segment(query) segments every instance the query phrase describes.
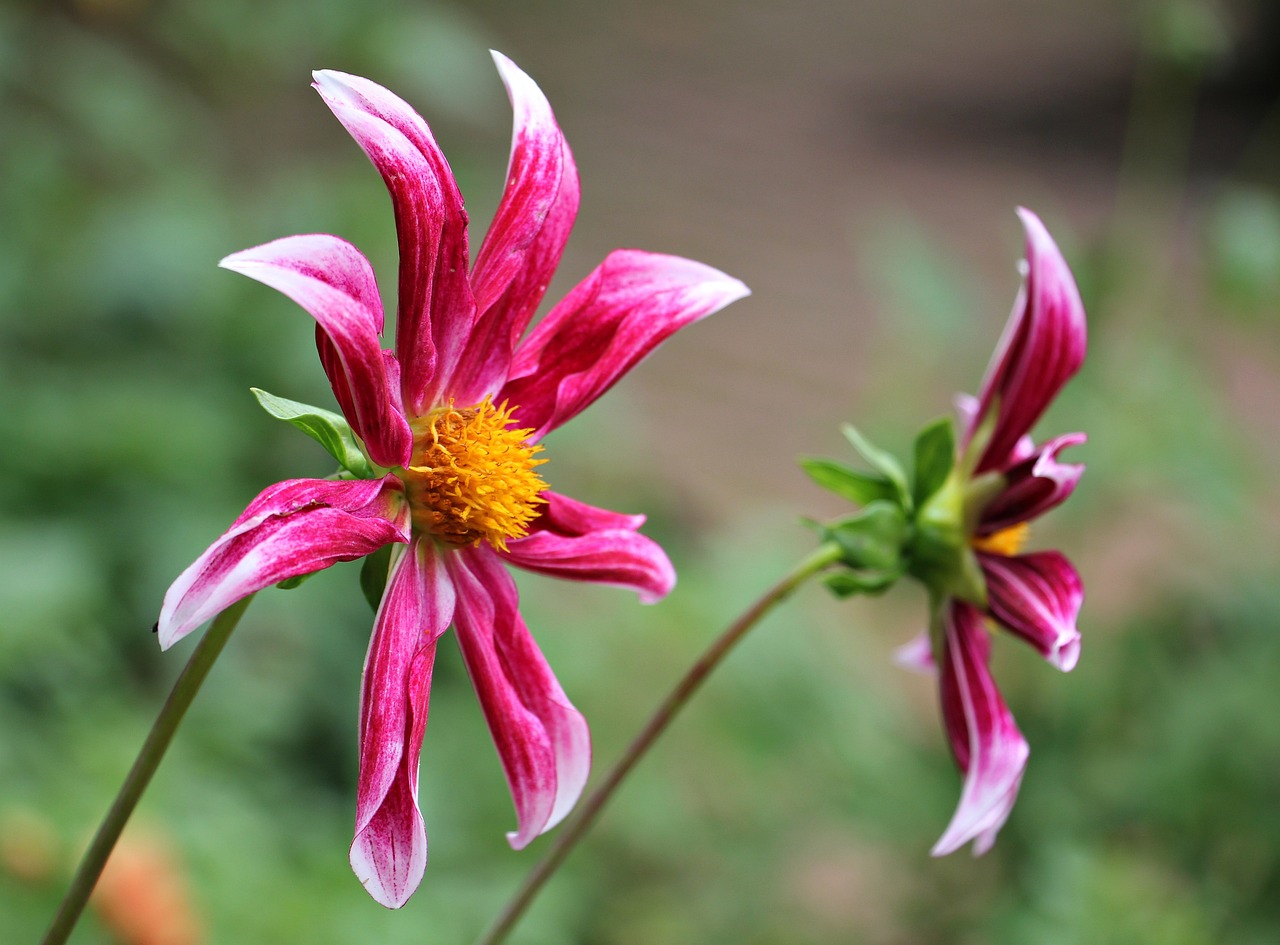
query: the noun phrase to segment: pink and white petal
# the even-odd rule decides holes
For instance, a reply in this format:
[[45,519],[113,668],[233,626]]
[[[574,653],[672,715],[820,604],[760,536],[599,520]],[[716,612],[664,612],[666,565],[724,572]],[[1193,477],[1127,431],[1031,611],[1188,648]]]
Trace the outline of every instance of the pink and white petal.
[[425,825],[418,804],[418,779],[420,752],[428,714],[430,686],[437,641],[454,617],[455,591],[442,563],[442,554],[432,541],[417,539],[394,561],[375,622],[362,677],[360,727],[360,757],[355,834],[348,858],[358,879],[376,901],[389,908],[400,908],[416,889],[424,873],[427,856]]
[[475,309],[468,278],[467,217],[456,181],[426,122],[405,101],[368,79],[329,70],[313,72],[315,88],[382,175],[392,199],[399,240],[400,258],[396,351],[402,366],[402,389],[405,408],[415,415],[423,413],[446,388],[472,327]]
[[231,604],[269,585],[326,568],[336,562],[361,558],[389,543],[409,540],[409,515],[399,481],[390,475],[381,480],[291,480],[275,484],[257,496],[227,531],[177,578],[166,594],[157,626],[159,644],[165,650]]
[[1084,443],[1087,438],[1082,432],[1062,435],[1047,442],[1004,472],[1006,487],[982,512],[981,520],[976,530],[979,535],[988,535],[1017,524],[1035,519],[1065,501],[1073,492],[1085,469],[1083,464],[1061,463],[1056,456],[1064,449]]
[[937,665],[933,652],[931,637],[927,631],[919,634],[907,643],[900,646],[894,650],[893,659],[895,664],[909,671],[930,676],[937,676]]
[[619,586],[636,591],[642,603],[655,603],[669,593],[676,583],[675,569],[658,543],[636,532],[644,520],[644,516],[627,516],[588,506],[554,493],[543,493],[548,502],[527,537],[509,542],[507,552],[500,556],[509,563],[531,571],[565,579]]
[[[476,300],[479,332],[482,324],[489,343],[484,348],[498,348],[509,361],[510,352],[533,315],[555,271],[576,217],[580,195],[577,171],[572,155],[546,98],[533,80],[502,54],[492,53],[503,80],[514,111],[513,139],[504,194],[492,224],[478,253],[471,280]],[[473,337],[468,347],[478,355],[485,354]],[[505,377],[505,362],[498,382]]]
[[1077,372],[1083,361],[1086,345],[1085,313],[1074,278],[1063,256],[1038,217],[1024,208],[1018,209],[1027,237],[1027,267],[1025,281],[983,383],[977,420],[981,421],[993,407],[998,412],[994,428],[977,466],[978,473],[1006,465],[1018,442],[1031,428],[1068,379]]
[[990,639],[981,614],[967,603],[952,601],[945,620],[945,643],[940,678],[941,701],[944,720],[958,765],[965,775],[961,798],[951,822],[931,852],[935,857],[949,854],[972,839],[976,856],[988,850],[1012,809],[1030,751],[999,692],[989,670]]
[[412,433],[399,407],[399,394],[391,389],[379,337],[383,324],[383,313],[374,275],[367,261],[354,246],[328,234],[287,237],[224,258],[219,265],[268,285],[292,299],[317,321],[317,342],[322,362],[340,406],[375,463],[388,467],[407,463],[412,445]]
[[516,585],[495,553],[483,544],[449,555],[448,564],[459,595],[455,623],[460,648],[505,770],[517,814],[517,830],[507,834],[513,848],[520,849],[564,818],[575,804],[587,780],[590,764],[590,738],[585,718],[571,705],[519,614]]
[[684,326],[709,315],[750,292],[742,282],[708,266],[682,258],[630,250],[616,250],[542,319],[516,351],[510,378],[498,397],[516,405],[519,424],[535,429],[534,441],[585,409],[665,339]]
[[1050,551],[1012,557],[979,553],[978,559],[986,580],[990,613],[998,622],[1033,646],[1052,665],[1066,673],[1075,667],[1080,653],[1080,636],[1077,619],[1083,600],[1083,587],[1077,572],[1062,554]]

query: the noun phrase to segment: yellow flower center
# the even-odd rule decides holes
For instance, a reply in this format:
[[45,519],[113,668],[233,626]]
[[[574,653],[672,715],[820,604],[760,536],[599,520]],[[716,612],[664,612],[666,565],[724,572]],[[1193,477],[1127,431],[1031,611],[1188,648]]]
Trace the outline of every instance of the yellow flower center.
[[450,544],[462,546],[484,539],[498,550],[506,550],[507,540],[524,537],[541,504],[547,501],[540,496],[548,484],[533,470],[546,461],[533,458],[543,448],[525,443],[533,429],[510,429],[512,409],[504,402],[496,408],[488,398],[472,408],[456,409],[452,402],[412,421],[414,447],[410,465],[400,473],[409,498],[414,527]]
[[976,551],[1006,556],[1014,556],[1020,551],[1029,534],[1029,524],[1024,522],[1001,530],[986,536],[975,536],[970,540],[971,547]]

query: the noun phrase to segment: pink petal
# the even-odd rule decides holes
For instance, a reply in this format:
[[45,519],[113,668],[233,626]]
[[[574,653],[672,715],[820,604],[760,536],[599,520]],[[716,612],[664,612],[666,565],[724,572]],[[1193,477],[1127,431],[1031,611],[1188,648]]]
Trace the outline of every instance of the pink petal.
[[166,594],[157,626],[159,644],[165,650],[207,620],[247,595],[286,579],[319,571],[334,563],[362,557],[390,542],[408,541],[409,520],[399,481],[390,475],[381,480],[289,480],[271,486],[256,497],[227,531],[177,578]]
[[509,380],[498,397],[516,405],[519,424],[535,429],[535,441],[585,409],[673,332],[714,312],[750,292],[743,283],[705,265],[677,257],[618,249],[541,320],[516,352]]
[[547,100],[535,83],[508,59],[497,52],[492,53],[506,86],[514,110],[514,131],[506,185],[501,203],[476,259],[471,279],[477,307],[477,322],[454,380],[453,391],[461,402],[477,402],[498,389],[506,377],[515,343],[529,323],[553,276],[575,220],[579,203],[579,183],[575,163]]
[[504,767],[516,809],[519,829],[507,835],[512,848],[519,849],[560,821],[573,808],[586,782],[590,764],[589,732],[584,718],[569,702],[519,614],[516,586],[496,554],[486,546],[478,545],[449,556],[448,564],[459,594],[455,627],[460,648]]
[[1062,449],[1084,443],[1087,438],[1082,432],[1060,436],[1031,451],[1029,455],[1005,471],[1006,487],[983,511],[977,531],[978,535],[989,535],[1016,524],[1034,519],[1063,502],[1074,490],[1085,469],[1084,465],[1060,463],[1056,456]]
[[367,261],[354,246],[328,234],[287,237],[224,258],[219,265],[264,283],[291,298],[316,319],[318,344],[321,359],[337,399],[353,430],[362,438],[373,462],[388,468],[408,462],[413,436],[390,386],[379,336],[383,326],[383,312],[374,276]]
[[952,601],[945,621],[945,646],[940,682],[943,716],[955,757],[965,776],[960,802],[949,826],[931,851],[934,856],[947,855],[973,839],[977,856],[988,850],[1012,809],[1025,767],[1029,751],[989,672],[990,638],[980,613],[967,603]]
[[391,196],[399,237],[400,259],[396,351],[402,366],[403,405],[415,416],[425,412],[447,387],[470,331],[476,313],[468,279],[467,216],[452,172],[424,120],[400,98],[370,80],[326,69],[313,73],[315,88],[383,176]]
[[625,516],[597,509],[548,491],[544,496],[548,503],[527,537],[509,542],[507,553],[502,556],[508,562],[528,570],[566,579],[621,586],[636,591],[643,603],[654,603],[670,592],[676,581],[674,568],[663,550],[654,541],[636,532],[644,520],[644,516]]
[[937,666],[933,653],[931,638],[926,631],[914,637],[911,641],[896,648],[893,654],[894,663],[907,670],[929,676],[937,676]]
[[1027,434],[1067,380],[1077,372],[1085,356],[1086,338],[1085,312],[1070,269],[1038,217],[1022,207],[1018,212],[1027,234],[1027,276],[984,381],[980,398],[979,421],[994,407],[998,413],[992,436],[976,468],[980,472],[1005,465],[1019,440]]
[[418,777],[420,753],[428,712],[430,686],[437,641],[452,619],[456,595],[434,541],[417,539],[393,564],[371,637],[361,684],[360,757],[355,834],[349,860],[358,879],[377,902],[391,909],[403,906],[423,877],[427,856],[425,825],[418,805]]
[[1078,574],[1065,557],[1055,551],[1011,557],[979,553],[978,558],[987,582],[989,611],[998,622],[1031,644],[1053,665],[1064,672],[1073,669],[1079,659],[1080,637],[1076,622],[1083,599],[1083,588]]

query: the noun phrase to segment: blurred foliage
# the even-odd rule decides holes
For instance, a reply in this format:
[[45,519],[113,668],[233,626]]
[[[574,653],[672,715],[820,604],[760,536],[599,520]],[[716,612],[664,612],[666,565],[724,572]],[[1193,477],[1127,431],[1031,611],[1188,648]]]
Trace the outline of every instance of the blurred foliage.
[[[1280,204],[1266,179],[1215,181],[1178,285],[1113,263],[1136,247],[1053,228],[1079,270],[1092,320],[1091,360],[1044,426],[1089,430],[1088,473],[1071,510],[1045,523],[1044,538],[1076,555],[1098,597],[1085,606],[1086,658],[1065,679],[1014,646],[998,646],[999,678],[1034,751],[1018,807],[990,856],[927,859],[958,795],[928,682],[884,668],[924,609],[910,594],[839,605],[812,588],[755,632],[644,767],[514,936],[517,943],[1000,943],[1265,944],[1280,940],[1280,750],[1276,573],[1274,477],[1255,422],[1226,382],[1259,373],[1266,408],[1280,294]],[[305,318],[284,298],[214,268],[225,253],[292,232],[336,231],[365,249],[385,282],[394,269],[394,238],[379,181],[304,84],[317,65],[371,73],[454,125],[448,151],[464,187],[500,179],[506,123],[481,21],[459,8],[399,0],[263,4],[94,0],[49,4],[0,4],[0,723],[0,927],[5,941],[34,941],[51,916],[76,853],[103,812],[190,646],[162,656],[148,630],[166,586],[266,483],[330,470],[322,450],[259,412],[247,389],[254,384],[306,402],[330,403]],[[433,847],[426,882],[403,912],[387,913],[364,896],[345,863],[354,805],[356,698],[370,620],[353,563],[255,601],[143,803],[137,820],[174,847],[210,942],[467,942],[490,917],[540,849],[513,855],[502,837],[514,820],[500,770],[456,652],[441,648],[421,788]],[[567,689],[592,721],[598,761],[609,762],[704,640],[805,549],[790,509],[752,510],[727,535],[702,536],[692,515],[652,485],[623,389],[555,439],[568,491],[625,510],[643,510],[681,568],[682,584],[660,608],[639,608],[617,591],[521,579],[527,614]],[[942,390],[976,381],[991,340],[970,328],[992,294],[921,221],[895,217],[865,254],[886,314],[876,345],[894,368],[867,383],[874,417],[849,417],[889,445],[944,406]],[[1210,4],[1178,2],[1156,17],[1152,44],[1201,67],[1222,48]],[[113,941],[91,911],[73,941],[85,945]],[[1186,317],[1188,301],[1213,314],[1210,324]]]

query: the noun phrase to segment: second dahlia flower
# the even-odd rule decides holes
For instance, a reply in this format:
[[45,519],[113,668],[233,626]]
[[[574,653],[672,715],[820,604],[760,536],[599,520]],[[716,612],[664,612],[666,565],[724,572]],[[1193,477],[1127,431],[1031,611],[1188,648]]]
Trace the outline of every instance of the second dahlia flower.
[[[455,179],[427,124],[402,100],[367,79],[330,71],[315,72],[316,90],[382,174],[391,196],[399,238],[400,260],[394,353],[380,347],[385,314],[372,268],[356,247],[332,235],[289,237],[227,257],[222,264],[290,296],[316,320],[319,355],[344,418],[316,410],[301,419],[347,469],[342,478],[290,480],[268,487],[167,592],[157,630],[165,649],[234,602],[262,588],[393,546],[364,669],[360,698],[360,760],[352,867],[370,894],[389,908],[403,905],[423,876],[428,844],[417,797],[419,761],[437,641],[451,624],[505,770],[518,819],[510,844],[519,849],[567,815],[586,783],[590,752],[587,725],[565,695],[521,617],[509,564],[551,576],[630,587],[645,601],[659,600],[674,584],[674,572],[662,549],[638,532],[644,517],[602,510],[551,491],[541,474],[544,436],[585,409],[669,335],[748,293],[741,281],[687,259],[630,250],[617,250],[525,334],[561,256],[579,206],[576,165],[544,95],[527,75],[496,52],[494,56],[516,114],[507,181],[497,213],[472,265],[467,247],[467,217]],[[261,395],[268,410],[297,419],[276,398]]]

